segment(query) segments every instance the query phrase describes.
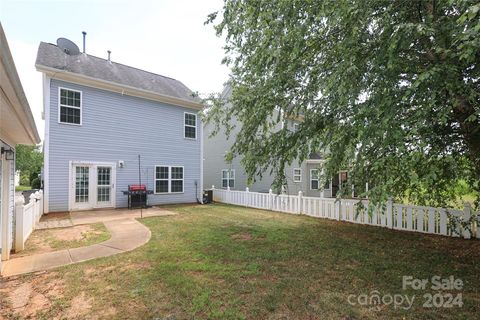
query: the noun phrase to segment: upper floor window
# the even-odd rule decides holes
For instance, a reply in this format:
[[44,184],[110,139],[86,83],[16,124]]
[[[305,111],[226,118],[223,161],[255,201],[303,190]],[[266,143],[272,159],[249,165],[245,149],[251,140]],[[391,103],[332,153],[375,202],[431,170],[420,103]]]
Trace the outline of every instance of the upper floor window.
[[60,88],[59,97],[59,123],[75,124],[80,125],[81,123],[81,92],[75,90]]
[[192,113],[184,113],[184,137],[190,139],[196,139],[196,125],[197,115]]
[[310,172],[310,189],[313,190],[318,190],[319,188],[319,173],[318,169],[311,169]]
[[294,168],[293,171],[293,181],[296,182],[300,182],[302,181],[301,176],[302,178],[302,169],[298,168]]
[[235,186],[235,170],[233,169],[223,169],[222,172],[222,188],[228,188],[226,187],[234,188]]

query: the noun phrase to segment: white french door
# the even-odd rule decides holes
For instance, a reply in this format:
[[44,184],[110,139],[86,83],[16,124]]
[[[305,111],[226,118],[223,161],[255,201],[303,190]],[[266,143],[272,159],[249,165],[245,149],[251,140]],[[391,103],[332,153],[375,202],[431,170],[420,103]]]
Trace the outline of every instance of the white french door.
[[115,164],[91,163],[79,162],[81,163],[73,163],[71,167],[71,178],[70,205],[70,210],[84,210],[96,208],[115,207]]
[[96,207],[112,207],[113,205],[112,198],[113,200],[113,192],[114,186],[112,176],[113,170],[112,166],[96,166],[96,174],[97,178],[96,183]]

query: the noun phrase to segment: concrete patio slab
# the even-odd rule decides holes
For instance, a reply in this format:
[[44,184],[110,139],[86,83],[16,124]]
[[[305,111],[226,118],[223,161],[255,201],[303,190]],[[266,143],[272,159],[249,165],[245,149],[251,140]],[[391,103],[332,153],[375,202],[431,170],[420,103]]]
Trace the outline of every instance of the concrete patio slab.
[[145,226],[133,218],[113,219],[113,212],[108,215],[101,215],[96,218],[90,216],[84,219],[81,215],[77,220],[83,222],[88,221],[92,221],[91,223],[101,222],[101,219],[107,217],[107,221],[103,222],[111,235],[110,239],[102,243],[78,248],[61,250],[53,252],[21,257],[12,259],[5,262],[2,276],[6,277],[16,275],[46,270],[70,264],[102,257],[105,257],[132,250],[147,243],[151,236],[150,230]]
[[144,217],[164,216],[175,215],[176,213],[162,208],[156,207],[144,209],[128,209],[124,208],[116,209],[104,209],[84,211],[73,211],[70,213],[70,217],[74,225],[85,224],[90,224],[99,222],[103,222],[116,220],[130,218],[130,219]]
[[73,226],[73,223],[68,212],[61,212],[63,213],[58,213],[44,214],[36,225],[35,229],[39,230],[40,229],[64,228]]

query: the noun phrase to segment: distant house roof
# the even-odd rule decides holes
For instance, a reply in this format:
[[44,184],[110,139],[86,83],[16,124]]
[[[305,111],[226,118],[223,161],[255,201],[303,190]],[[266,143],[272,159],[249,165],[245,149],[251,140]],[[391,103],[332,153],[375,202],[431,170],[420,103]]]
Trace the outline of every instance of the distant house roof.
[[53,71],[57,70],[75,76],[97,80],[128,88],[132,88],[170,98],[177,99],[196,105],[200,105],[200,99],[194,96],[191,90],[178,80],[139,69],[90,55],[82,53],[75,55],[70,55],[66,53],[56,45],[48,43],[41,42],[38,51],[36,63],[37,69],[43,72],[47,70]]

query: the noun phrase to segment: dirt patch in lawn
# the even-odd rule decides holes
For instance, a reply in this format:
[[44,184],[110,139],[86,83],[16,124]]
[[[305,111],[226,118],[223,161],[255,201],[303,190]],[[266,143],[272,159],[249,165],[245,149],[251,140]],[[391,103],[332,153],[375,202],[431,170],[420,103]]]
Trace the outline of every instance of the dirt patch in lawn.
[[61,228],[37,230],[32,233],[25,245],[25,250],[22,251],[13,255],[12,258],[20,257],[34,254],[50,252],[63,249],[80,247],[102,242],[110,238],[110,235],[102,223],[96,223],[98,224],[85,225],[81,225],[65,228]]
[[25,282],[21,282],[15,277],[8,278],[1,283],[0,290],[0,294],[5,298],[3,302],[6,306],[1,308],[0,319],[3,316],[8,317],[35,318],[37,313],[49,308],[56,299],[62,298],[65,287],[63,280],[57,279],[49,281],[51,277],[44,274],[37,274]]
[[60,241],[79,241],[84,239],[88,237],[90,233],[97,234],[101,231],[94,230],[91,225],[78,225],[80,226],[75,226],[71,228],[65,228],[53,230],[50,231],[51,235],[55,238]]
[[82,318],[84,316],[89,313],[92,307],[93,298],[91,297],[87,297],[85,293],[86,292],[81,292],[80,294],[72,299],[70,307],[67,311],[65,316],[68,319]]

